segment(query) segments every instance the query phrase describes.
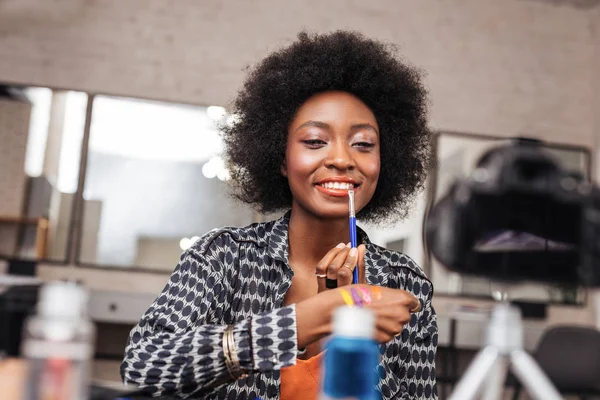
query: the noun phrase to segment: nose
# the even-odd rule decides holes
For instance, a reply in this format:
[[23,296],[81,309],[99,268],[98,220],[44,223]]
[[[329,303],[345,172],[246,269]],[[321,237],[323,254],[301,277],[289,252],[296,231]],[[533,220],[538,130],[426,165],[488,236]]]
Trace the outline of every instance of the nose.
[[342,170],[349,170],[354,169],[355,165],[351,152],[351,150],[347,143],[343,143],[335,142],[330,146],[329,151],[325,160],[325,166],[328,168]]

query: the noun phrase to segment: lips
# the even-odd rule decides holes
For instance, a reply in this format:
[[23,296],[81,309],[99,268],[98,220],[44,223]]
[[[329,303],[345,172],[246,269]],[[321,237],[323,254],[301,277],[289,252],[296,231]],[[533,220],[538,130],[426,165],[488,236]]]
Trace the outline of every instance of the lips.
[[350,183],[340,182],[326,182],[322,184],[319,185],[321,186],[328,189],[332,189],[345,190],[347,191],[351,189],[354,189],[354,185]]
[[360,183],[350,178],[344,177],[334,177],[319,181],[315,185],[318,190],[323,193],[337,197],[343,197],[347,196],[348,191],[352,189],[356,190],[360,185]]

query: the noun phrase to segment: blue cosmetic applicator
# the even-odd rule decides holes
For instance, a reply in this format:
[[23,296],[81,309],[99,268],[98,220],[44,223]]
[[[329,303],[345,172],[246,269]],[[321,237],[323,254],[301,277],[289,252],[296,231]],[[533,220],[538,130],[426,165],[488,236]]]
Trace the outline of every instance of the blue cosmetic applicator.
[[[349,218],[350,236],[351,248],[357,248],[357,233],[355,211],[354,196],[354,192],[352,189],[348,191],[349,201]],[[352,283],[357,285],[358,281],[358,265],[356,265],[353,271],[353,278]]]

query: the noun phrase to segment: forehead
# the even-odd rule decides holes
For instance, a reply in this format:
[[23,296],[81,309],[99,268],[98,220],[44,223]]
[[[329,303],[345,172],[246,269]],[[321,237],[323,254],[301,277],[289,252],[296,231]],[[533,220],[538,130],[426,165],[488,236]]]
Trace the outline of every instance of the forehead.
[[297,125],[309,120],[328,122],[336,122],[340,123],[347,122],[354,124],[359,123],[369,123],[377,126],[375,116],[369,107],[357,97],[347,92],[335,91],[329,91],[314,95],[305,101],[298,110],[293,120],[291,125]]

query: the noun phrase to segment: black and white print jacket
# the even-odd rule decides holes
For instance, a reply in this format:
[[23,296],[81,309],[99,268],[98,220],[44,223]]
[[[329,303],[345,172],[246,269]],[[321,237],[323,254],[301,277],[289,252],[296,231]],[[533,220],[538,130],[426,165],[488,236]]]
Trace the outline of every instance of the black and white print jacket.
[[[279,398],[280,369],[294,364],[299,351],[297,347],[295,305],[283,306],[284,296],[291,285],[293,272],[288,263],[288,214],[276,221],[254,224],[244,228],[221,228],[207,233],[182,255],[166,286],[130,333],[121,370],[125,383],[137,385],[156,396],[173,395],[186,399],[251,399],[274,400]],[[361,240],[367,248],[365,259],[366,279],[369,284],[407,290],[419,298],[423,306],[421,311],[413,315],[401,334],[391,341],[380,346],[379,383],[377,388],[384,399],[437,399],[435,357],[438,337],[436,316],[431,304],[433,288],[421,269],[408,256],[376,246],[361,231]],[[244,370],[252,371],[249,376],[234,382],[229,379],[221,344],[224,330],[228,324],[235,324],[234,335],[239,359]]]

